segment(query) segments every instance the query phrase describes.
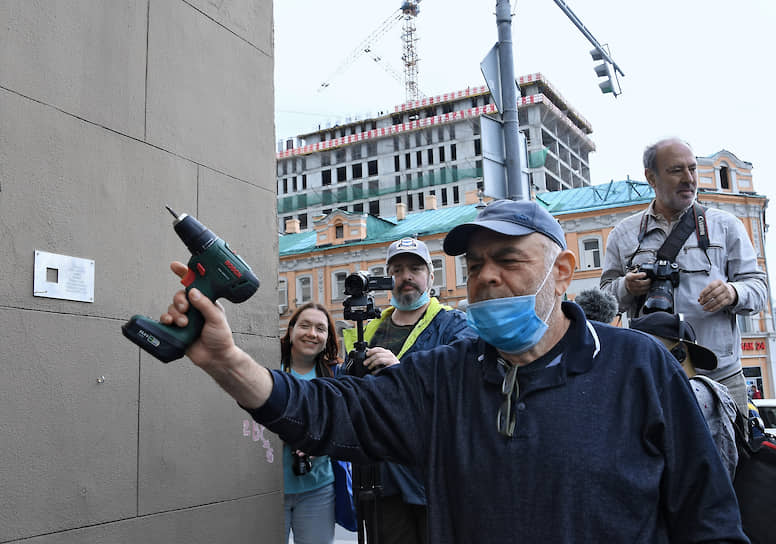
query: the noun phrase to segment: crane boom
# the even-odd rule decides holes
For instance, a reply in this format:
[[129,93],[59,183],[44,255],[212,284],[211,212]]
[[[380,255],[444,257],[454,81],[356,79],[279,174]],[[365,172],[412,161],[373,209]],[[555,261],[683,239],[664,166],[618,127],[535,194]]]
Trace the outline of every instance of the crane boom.
[[[378,65],[399,84],[404,85],[406,90],[406,75],[399,73],[387,60],[375,53],[368,51],[373,61]],[[422,99],[427,97],[422,90],[418,88],[416,83],[415,88],[416,95],[413,99],[409,93],[406,97],[407,102],[414,100]]]
[[[318,88],[319,93],[330,86],[333,79],[343,72],[354,62],[364,54],[369,53],[372,59],[405,87],[405,97],[407,102],[418,100],[421,96],[425,96],[420,90],[418,84],[418,57],[415,43],[417,39],[415,21],[419,11],[418,5],[421,0],[404,0],[400,8],[395,11],[387,18],[373,31],[363,39],[355,49],[347,56],[343,60],[337,68]],[[401,79],[388,63],[373,51],[373,46],[390,30],[399,22],[403,20],[402,31],[404,73]]]
[[403,12],[401,8],[395,11],[387,18],[356,47],[341,63],[337,68],[319,87],[319,92],[328,87],[333,79],[348,68],[348,66],[356,60],[362,55],[372,50],[372,46],[376,43],[392,28],[403,19]]

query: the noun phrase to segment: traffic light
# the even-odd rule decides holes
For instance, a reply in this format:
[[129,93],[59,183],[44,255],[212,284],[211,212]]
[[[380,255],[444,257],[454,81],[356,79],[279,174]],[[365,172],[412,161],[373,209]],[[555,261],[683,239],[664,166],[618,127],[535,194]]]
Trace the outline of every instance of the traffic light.
[[610,69],[609,64],[604,58],[600,50],[596,48],[590,51],[591,56],[595,62],[602,61],[602,62],[594,67],[597,76],[601,78],[606,78],[605,80],[600,82],[599,85],[602,93],[612,93],[615,97],[618,94],[615,89],[615,86]]

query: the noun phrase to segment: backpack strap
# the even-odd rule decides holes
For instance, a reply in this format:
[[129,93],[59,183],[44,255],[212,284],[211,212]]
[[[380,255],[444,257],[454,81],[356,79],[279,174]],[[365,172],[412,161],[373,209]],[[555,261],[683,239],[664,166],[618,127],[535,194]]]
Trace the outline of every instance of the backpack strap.
[[[657,251],[657,260],[667,260],[673,262],[682,246],[693,231],[695,231],[699,246],[709,258],[706,251],[710,245],[708,230],[705,214],[707,208],[695,202],[692,207],[692,213],[688,210],[677,225],[673,229],[662,245]],[[628,260],[627,268],[631,269],[633,259],[638,252],[648,229],[649,217],[648,213],[644,210],[640,223],[638,238],[638,246]]]
[[691,210],[687,211],[679,222],[673,229],[657,253],[657,258],[660,260],[674,261],[679,251],[692,232],[695,231],[699,246],[704,252],[708,249],[709,245],[708,231],[705,216],[705,212],[706,208],[694,202]]

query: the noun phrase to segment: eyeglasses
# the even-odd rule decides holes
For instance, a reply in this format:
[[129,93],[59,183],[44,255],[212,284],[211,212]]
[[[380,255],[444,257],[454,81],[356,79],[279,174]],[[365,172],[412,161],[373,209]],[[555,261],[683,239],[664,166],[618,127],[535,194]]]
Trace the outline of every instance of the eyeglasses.
[[519,384],[517,380],[518,365],[512,365],[506,372],[502,385],[502,393],[505,397],[504,401],[499,409],[497,417],[497,428],[499,433],[505,436],[509,437],[513,436],[516,424],[516,414],[512,406],[512,393],[515,392],[515,398],[519,398]]

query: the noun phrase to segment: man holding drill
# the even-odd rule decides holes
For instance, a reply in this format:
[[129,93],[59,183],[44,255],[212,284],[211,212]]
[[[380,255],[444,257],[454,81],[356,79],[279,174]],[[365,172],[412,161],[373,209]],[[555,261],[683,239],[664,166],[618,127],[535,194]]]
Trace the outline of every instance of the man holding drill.
[[[666,311],[683,315],[696,331],[698,343],[712,350],[719,359],[716,370],[699,372],[725,385],[742,413],[747,414],[746,386],[741,363],[741,339],[736,316],[759,313],[767,304],[767,286],[765,273],[758,267],[757,257],[743,224],[734,216],[720,209],[698,207],[696,201],[698,182],[697,163],[693,151],[685,142],[675,139],[666,139],[647,147],[643,157],[646,178],[655,191],[655,198],[646,210],[625,219],[613,229],[608,238],[600,287],[618,298],[620,311],[627,311],[630,318],[638,316],[651,300],[663,300],[673,291],[673,306]],[[673,271],[672,278],[679,284],[671,287],[662,273],[646,272],[662,262],[666,264],[657,268]],[[655,286],[665,286],[668,292],[656,293]],[[688,225],[683,237],[678,235],[683,224]]]
[[[474,336],[474,332],[467,326],[465,314],[441,303],[429,293],[434,281],[432,261],[426,243],[414,238],[403,238],[389,245],[386,260],[387,273],[394,277],[391,305],[383,311],[380,317],[369,322],[364,329],[364,340],[369,346],[364,364],[372,372],[378,372],[381,368],[399,363],[401,359],[412,353],[428,350],[466,336]],[[426,497],[418,468],[387,462],[380,465],[380,475],[383,492],[377,503],[381,514],[378,539],[379,544],[408,544],[428,542]],[[343,330],[346,353],[350,353],[357,339],[357,329]]]
[[[526,201],[495,201],[482,210],[475,221],[455,227],[445,238],[444,249],[450,255],[466,254],[468,300],[467,319],[480,338],[468,338],[413,355],[373,376],[302,381],[262,366],[235,344],[223,310],[195,290],[178,292],[160,321],[185,327],[190,302],[205,317],[205,327],[186,353],[261,424],[304,451],[367,463],[385,459],[421,468],[428,498],[429,542],[438,543],[505,542],[707,542],[746,543],[735,494],[684,374],[666,348],[643,334],[587,320],[578,305],[563,300],[577,264],[558,222],[540,205]],[[187,267],[178,263],[173,269],[182,276]]]

